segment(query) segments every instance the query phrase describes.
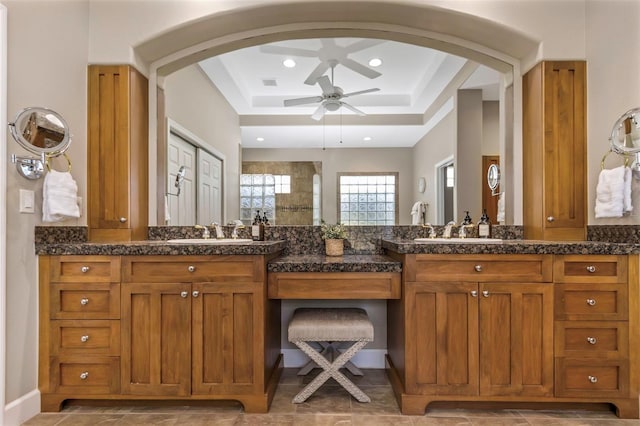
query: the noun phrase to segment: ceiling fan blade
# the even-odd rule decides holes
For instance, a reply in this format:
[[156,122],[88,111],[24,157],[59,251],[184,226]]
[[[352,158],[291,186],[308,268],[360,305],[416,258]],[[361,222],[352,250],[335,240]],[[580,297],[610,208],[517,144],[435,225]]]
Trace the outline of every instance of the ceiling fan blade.
[[308,85],[315,85],[318,79],[329,69],[329,65],[325,62],[321,62],[311,73],[307,78],[304,83]]
[[323,98],[322,96],[315,96],[311,97],[308,97],[284,100],[284,107],[301,105],[320,102],[324,99]]
[[313,50],[304,49],[289,47],[273,45],[263,45],[259,47],[260,52],[266,53],[284,55],[288,55],[306,57],[317,57],[317,51]]
[[348,58],[340,59],[340,63],[346,67],[371,79],[379,77],[382,74],[357,62],[353,60]]
[[343,94],[342,98],[343,97],[346,97],[360,95],[362,94],[375,92],[381,90],[378,88],[371,88],[373,89],[369,89]]
[[312,115],[311,118],[317,121],[318,121],[324,116],[325,112],[324,104],[321,104]]
[[329,79],[326,75],[324,75],[317,79],[317,82],[320,86],[324,95],[330,95],[334,93],[335,92],[335,88],[334,87],[331,83]]
[[362,111],[344,102],[340,102],[341,106],[346,108],[357,114],[361,116],[365,116],[366,114]]
[[359,51],[381,44],[385,42],[385,40],[375,39],[361,39],[349,45],[344,47],[343,50],[348,53],[351,53]]

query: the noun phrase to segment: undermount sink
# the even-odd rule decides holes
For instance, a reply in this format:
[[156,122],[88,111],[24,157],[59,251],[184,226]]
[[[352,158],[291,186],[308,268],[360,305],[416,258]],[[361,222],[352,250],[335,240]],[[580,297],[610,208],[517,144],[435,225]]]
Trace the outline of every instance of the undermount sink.
[[445,243],[455,244],[464,243],[471,244],[469,243],[478,244],[493,244],[502,243],[503,239],[487,238],[430,238],[415,238],[414,241],[416,243],[436,243],[440,244]]
[[203,244],[212,245],[235,244],[243,244],[250,243],[254,240],[250,239],[243,239],[239,238],[235,239],[230,238],[218,239],[209,238],[211,239],[194,238],[196,239],[175,239],[167,240],[167,243],[176,244]]

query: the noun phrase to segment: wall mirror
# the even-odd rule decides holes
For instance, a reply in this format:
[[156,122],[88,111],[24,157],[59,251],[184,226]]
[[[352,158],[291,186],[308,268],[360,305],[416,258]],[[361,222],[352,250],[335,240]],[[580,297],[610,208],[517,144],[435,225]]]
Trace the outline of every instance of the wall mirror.
[[[398,189],[398,225],[411,224],[410,210],[415,201],[426,201],[434,215],[438,210],[435,186],[427,186],[423,194],[417,183],[419,176],[435,179],[436,165],[442,158],[453,157],[456,164],[454,218],[461,219],[465,210],[482,212],[482,187],[486,181],[486,171],[482,167],[482,158],[487,155],[500,156],[511,152],[513,120],[513,71],[510,65],[492,59],[485,64],[466,58],[412,44],[405,48],[426,51],[416,63],[416,54],[390,58],[374,73],[352,64],[347,58],[372,70],[367,61],[388,43],[387,54],[397,55],[398,42],[380,39],[341,38],[286,40],[232,51],[205,59],[161,76],[167,110],[193,109],[196,96],[173,99],[186,91],[170,87],[178,80],[193,82],[193,76],[206,77],[206,84],[213,87],[238,114],[240,127],[241,161],[321,161],[322,167],[320,217],[333,222],[340,216],[340,195],[336,179],[339,172],[399,172]],[[225,205],[231,207],[226,222],[238,218],[245,220],[242,212],[240,177],[226,188]],[[351,96],[341,101],[366,114],[361,116],[345,107],[333,112],[329,107],[318,121],[313,117],[330,95],[331,89]],[[343,51],[344,63],[324,62],[315,52]],[[504,189],[509,188],[513,159],[501,159]],[[284,75],[283,60],[287,53],[305,53],[294,58],[298,65]],[[400,86],[409,80],[421,89],[420,96],[406,95],[407,91]],[[329,76],[323,87],[304,82],[316,74]],[[473,92],[460,108],[459,91]],[[246,82],[229,88],[236,79]],[[429,142],[420,143],[430,131]],[[174,118],[183,125],[188,126],[179,116]],[[165,172],[167,182],[174,180]],[[390,112],[388,104],[397,110]],[[394,145],[380,141],[394,141]],[[382,99],[387,105],[377,104]],[[365,128],[370,134],[361,134]],[[276,224],[286,224],[276,219]],[[426,92],[426,101],[421,100]],[[435,217],[430,222],[438,223]]]
[[487,182],[493,196],[498,195],[497,189],[499,185],[500,179],[500,172],[499,168],[496,164],[492,164],[488,167],[487,176]]
[[26,150],[40,157],[36,158],[12,155],[12,162],[16,163],[17,170],[24,177],[30,179],[38,179],[43,175],[46,158],[63,154],[71,142],[69,127],[63,117],[55,111],[41,107],[29,107],[19,111],[13,122],[9,123],[10,131],[14,139]]
[[610,139],[612,148],[616,152],[620,154],[636,154],[640,152],[640,108],[634,108],[622,114],[613,127]]

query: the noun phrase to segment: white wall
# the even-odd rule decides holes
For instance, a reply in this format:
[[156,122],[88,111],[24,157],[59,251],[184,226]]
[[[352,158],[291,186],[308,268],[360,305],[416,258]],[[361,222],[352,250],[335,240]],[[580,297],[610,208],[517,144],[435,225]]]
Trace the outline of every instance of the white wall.
[[171,119],[197,136],[225,156],[225,182],[224,187],[229,189],[224,194],[226,216],[222,219],[226,222],[239,217],[239,173],[241,169],[240,158],[240,131],[238,114],[232,108],[216,87],[212,84],[196,64],[182,69],[168,76],[164,82],[166,113],[167,117]]
[[322,161],[322,216],[328,223],[337,222],[337,172],[399,172],[399,224],[411,224],[410,210],[414,200],[412,196],[413,171],[412,148],[380,149],[354,149],[338,148],[335,149],[242,149],[242,156],[244,161]]

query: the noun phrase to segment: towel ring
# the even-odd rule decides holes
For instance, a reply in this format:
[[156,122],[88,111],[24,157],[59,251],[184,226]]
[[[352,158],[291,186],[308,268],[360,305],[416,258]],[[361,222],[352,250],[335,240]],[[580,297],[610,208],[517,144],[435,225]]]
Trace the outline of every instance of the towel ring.
[[67,172],[71,172],[72,166],[71,162],[66,152],[64,152],[56,156],[48,155],[46,155],[46,159],[45,163],[47,170],[47,171],[51,171],[50,163],[50,159],[57,157],[61,155],[66,159],[68,164],[68,168]]
[[619,153],[611,149],[604,154],[604,155],[601,160],[601,170],[604,170],[605,166],[605,161],[609,154],[613,153],[624,156],[624,165],[625,167],[629,167],[630,163],[629,156],[626,154]]

